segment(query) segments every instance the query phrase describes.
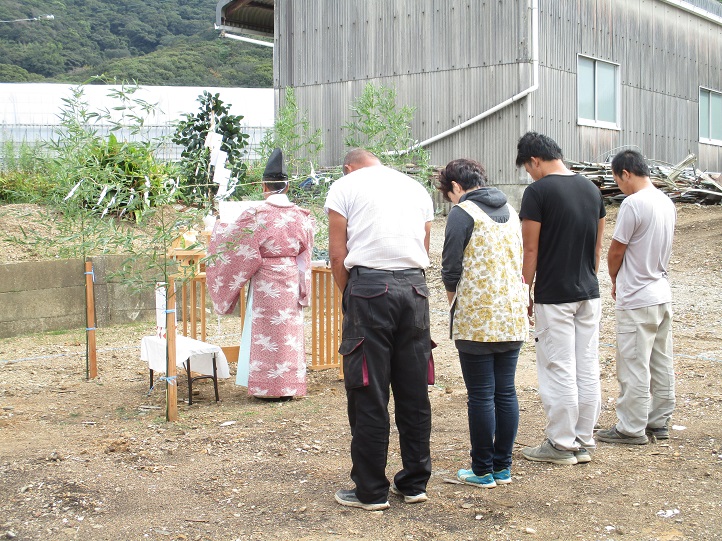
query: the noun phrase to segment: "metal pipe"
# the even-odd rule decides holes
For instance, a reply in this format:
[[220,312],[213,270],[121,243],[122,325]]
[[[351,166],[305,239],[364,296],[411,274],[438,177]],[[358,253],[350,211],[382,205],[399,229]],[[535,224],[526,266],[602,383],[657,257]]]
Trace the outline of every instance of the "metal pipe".
[[49,14],[44,15],[40,15],[35,17],[29,18],[10,20],[0,20],[0,23],[6,23],[23,22],[27,21],[50,20],[54,20],[56,16]]
[[223,31],[221,33],[221,37],[224,37],[237,40],[246,42],[258,45],[273,48],[275,43],[255,39],[229,33]]

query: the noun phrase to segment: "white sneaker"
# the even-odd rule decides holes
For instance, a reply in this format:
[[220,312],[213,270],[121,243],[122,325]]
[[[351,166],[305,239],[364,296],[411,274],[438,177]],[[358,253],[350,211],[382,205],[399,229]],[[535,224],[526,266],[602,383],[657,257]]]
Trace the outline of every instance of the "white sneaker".
[[414,495],[407,495],[402,492],[392,483],[390,487],[390,491],[394,494],[399,496],[403,496],[404,502],[410,504],[415,503],[419,503],[427,501],[428,499],[426,492],[422,492],[418,494]]
[[578,459],[572,451],[556,449],[549,439],[545,439],[538,447],[527,447],[522,450],[522,455],[527,459],[531,461],[546,462],[564,465],[573,465],[578,463]]

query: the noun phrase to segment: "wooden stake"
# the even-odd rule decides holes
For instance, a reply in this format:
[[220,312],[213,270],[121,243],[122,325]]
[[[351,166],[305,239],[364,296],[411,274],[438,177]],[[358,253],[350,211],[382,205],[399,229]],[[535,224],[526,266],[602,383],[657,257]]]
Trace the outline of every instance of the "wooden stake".
[[[196,282],[195,277],[190,277],[190,284],[189,306],[190,314],[190,335],[192,339],[197,339],[197,293]],[[187,282],[184,281],[184,292],[185,290],[185,286]]]
[[[239,310],[240,320],[240,331],[242,334],[243,328],[246,308],[247,294],[247,290],[245,285],[240,292],[240,306]],[[250,287],[250,285],[247,286]]]
[[323,367],[331,364],[331,359],[329,358],[331,333],[330,322],[329,318],[331,307],[330,273],[324,272],[320,277],[323,288],[319,290],[319,295],[321,303],[320,318],[319,335],[323,341],[321,350],[320,363]]
[[202,278],[199,274],[200,296],[200,305],[201,327],[201,341],[205,342],[206,338],[206,294],[205,273],[203,273]]
[[319,272],[312,272],[311,285],[311,301],[310,299],[312,310],[311,309],[312,329],[312,352],[311,359],[312,369],[317,364],[319,364],[318,355],[319,357],[319,344],[318,331],[319,307],[320,303],[318,282],[320,274]]
[[166,407],[167,411],[166,416],[167,421],[178,421],[176,363],[176,315],[175,311],[176,303],[174,278],[170,278],[166,295],[166,324],[167,344],[166,367],[166,376],[168,379],[166,382]]
[[344,380],[342,357],[338,353],[341,339],[343,318],[342,311],[341,300],[342,295],[336,285],[331,274],[329,278],[332,285],[331,287],[333,298],[333,323],[332,327],[333,331],[333,349],[332,353],[333,357],[333,364],[338,363],[339,367],[339,379]]
[[188,324],[189,320],[188,307],[188,300],[187,295],[186,282],[182,280],[181,283],[181,309],[182,329],[183,329],[182,333],[184,336],[188,336]]
[[86,375],[87,379],[93,379],[97,377],[97,353],[95,327],[95,313],[94,296],[93,265],[92,261],[85,261],[85,268],[86,304],[86,324],[87,366]]

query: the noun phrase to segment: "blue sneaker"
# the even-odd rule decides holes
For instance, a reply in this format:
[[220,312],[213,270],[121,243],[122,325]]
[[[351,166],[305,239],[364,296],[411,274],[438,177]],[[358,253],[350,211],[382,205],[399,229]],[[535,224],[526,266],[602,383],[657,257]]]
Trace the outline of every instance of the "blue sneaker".
[[512,481],[510,468],[506,468],[499,471],[493,471],[492,475],[494,479],[497,484],[510,484]]
[[460,469],[457,473],[457,479],[465,484],[485,488],[493,488],[497,486],[496,482],[491,472],[480,476],[478,476],[471,470]]

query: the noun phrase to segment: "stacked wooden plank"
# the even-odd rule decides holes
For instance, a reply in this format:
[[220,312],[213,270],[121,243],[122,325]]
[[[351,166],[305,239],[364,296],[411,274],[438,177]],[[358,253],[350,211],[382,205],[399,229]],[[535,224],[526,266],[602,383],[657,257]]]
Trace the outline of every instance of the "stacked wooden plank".
[[[696,155],[691,154],[678,164],[673,165],[649,159],[650,171],[650,178],[655,186],[667,194],[673,201],[704,204],[722,204],[722,175],[718,173],[705,173],[695,167]],[[601,163],[566,161],[567,166],[570,170],[584,175],[595,183],[608,201],[621,201],[625,197],[614,181],[611,169],[611,163],[607,162]]]

